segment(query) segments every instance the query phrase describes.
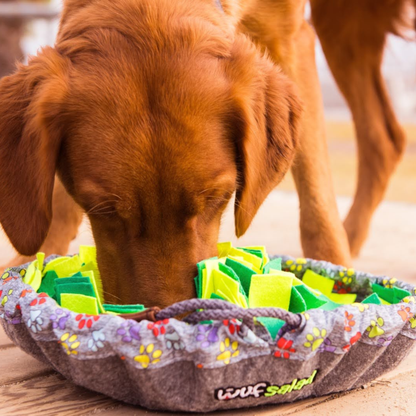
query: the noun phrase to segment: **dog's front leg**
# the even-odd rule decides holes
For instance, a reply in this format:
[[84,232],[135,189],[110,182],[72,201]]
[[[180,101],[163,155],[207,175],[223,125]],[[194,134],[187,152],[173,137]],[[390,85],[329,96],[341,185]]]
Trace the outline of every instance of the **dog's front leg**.
[[300,146],[292,170],[299,196],[301,240],[305,256],[330,261],[337,264],[349,265],[351,261],[347,236],[339,215],[334,192],[325,135],[322,98],[315,61],[315,35],[313,30],[304,19],[305,0],[282,0],[280,1],[259,1],[256,7],[250,10],[242,22],[242,30],[249,33],[252,38],[269,53],[274,60],[297,85],[304,105],[304,111],[301,122]]
[[292,170],[298,192],[300,205],[300,219],[301,239],[304,255],[308,257],[327,260],[336,264],[349,265],[351,261],[347,236],[339,215],[333,185],[329,157],[327,150],[322,100],[319,81],[315,61],[315,35],[309,25],[304,21],[295,42],[294,52],[296,57],[293,67],[286,69],[298,85],[304,104],[304,110],[300,146]]
[[311,3],[313,20],[329,65],[336,81],[351,110],[356,129],[359,159],[357,188],[353,204],[345,221],[345,227],[348,234],[351,251],[354,256],[358,255],[368,233],[372,216],[384,196],[391,176],[402,157],[405,147],[405,136],[398,122],[389,98],[381,70],[384,49],[388,32],[399,31],[398,25],[408,3],[404,0],[393,1],[386,0],[378,1],[376,9],[372,0],[354,1],[337,1],[313,0]]

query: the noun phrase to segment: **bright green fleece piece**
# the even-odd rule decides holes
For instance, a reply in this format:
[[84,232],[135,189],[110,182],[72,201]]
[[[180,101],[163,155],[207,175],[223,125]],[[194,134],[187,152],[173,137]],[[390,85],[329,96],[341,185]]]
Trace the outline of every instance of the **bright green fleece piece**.
[[277,318],[263,317],[262,317],[255,318],[262,323],[266,328],[274,341],[279,331],[283,326],[286,322]]
[[217,293],[212,293],[210,297],[210,299],[214,299],[227,301],[225,300],[228,300],[224,298],[216,294]]
[[198,276],[197,275],[194,279],[194,283],[195,285],[197,298],[202,298],[202,288],[200,282],[200,277]]
[[400,301],[406,297],[411,296],[413,295],[408,291],[397,287],[393,287],[395,302],[395,303],[399,303]]
[[296,288],[296,289],[299,294],[302,298],[306,306],[306,310],[311,309],[316,309],[322,307],[326,302],[326,300],[321,299],[306,286],[304,285],[299,285],[294,287]]
[[226,274],[233,279],[239,282],[240,282],[240,280],[238,276],[234,271],[233,269],[226,265],[222,263],[218,263],[218,270]]
[[366,298],[360,303],[365,304],[374,304],[381,305],[382,303],[381,299],[380,298],[377,294],[378,293],[374,293],[372,294]]
[[340,304],[335,302],[334,302],[328,298],[324,295],[321,294],[318,298],[320,301],[324,302],[322,306],[319,307],[319,309],[328,311],[333,310],[343,305]]
[[45,293],[52,298],[56,299],[55,286],[55,282],[58,278],[57,274],[52,270],[46,273],[43,278],[40,286],[38,290],[38,293]]
[[239,277],[241,284],[241,285],[244,290],[245,294],[249,294],[251,281],[252,276],[256,274],[256,272],[250,268],[239,262],[235,260],[228,258],[227,257],[225,264],[227,266],[233,270]]
[[293,313],[299,313],[303,312],[307,310],[306,302],[305,301],[297,289],[294,285],[291,290],[291,294],[289,307],[289,311]]
[[194,282],[196,289],[197,298],[202,298],[202,286],[200,282],[200,276],[196,276],[194,279]]
[[247,295],[242,285],[239,277],[232,268],[222,263],[219,263],[218,265],[220,271],[226,274],[233,279],[239,283],[239,290],[242,295],[247,298]]
[[[64,285],[69,285],[74,284],[85,283],[90,285],[91,283],[89,278],[88,277],[84,277],[79,273],[77,273],[77,274],[71,277],[61,278],[56,277],[53,283],[54,285],[53,289],[54,291],[54,298],[59,304],[60,302],[60,296],[58,296],[57,292],[62,293],[62,291],[58,289],[57,291],[57,286]],[[66,289],[68,290],[64,290],[64,293],[78,293],[76,287],[72,287],[74,288],[72,290]],[[55,272],[51,271],[47,273],[47,276],[49,273],[53,273]],[[45,281],[46,277],[46,275],[45,276],[42,281]]]
[[383,286],[377,284],[373,284],[372,287],[373,292],[377,294],[381,300],[382,304],[395,304],[400,302],[404,298],[412,295],[409,291],[399,288],[395,287],[391,288],[387,288]]
[[197,264],[198,275],[201,275],[202,273],[202,269],[203,271],[206,267],[205,262],[207,261],[202,261],[198,263]]
[[256,275],[252,276],[249,294],[249,304],[251,308],[262,307],[276,307],[288,310],[289,308],[292,285],[292,278],[285,276],[281,276],[277,274],[269,275]]
[[246,248],[242,247],[238,247],[239,250],[242,250],[246,252],[254,255],[262,259],[263,261],[263,254],[261,250]]
[[[79,273],[77,273],[77,274],[70,277],[62,278],[56,278],[55,282],[54,283],[55,286],[71,284],[80,283],[91,283],[89,278],[83,276]],[[52,272],[47,272],[50,273]]]
[[93,286],[90,282],[86,283],[78,283],[62,284],[56,285],[55,289],[56,291],[56,298],[58,303],[61,304],[61,300],[62,294],[78,294],[95,298],[95,294]]
[[390,303],[394,303],[394,293],[393,289],[389,288],[376,284],[372,284],[372,288],[373,292],[377,294],[381,299],[386,301]]
[[198,274],[194,279],[196,290],[197,296],[198,298],[202,298],[202,277],[203,271],[205,268],[205,261],[200,261],[202,262],[197,263],[197,266]]
[[269,259],[265,246],[248,246],[244,249],[251,250],[260,251],[262,254],[263,261],[263,265],[270,261],[269,260]]
[[137,313],[142,311],[146,309],[143,304],[129,305],[116,305],[104,304],[103,306],[106,312],[112,312],[118,314],[128,314]]
[[270,269],[281,271],[282,269],[281,265],[282,261],[282,259],[281,258],[277,258],[268,262],[264,267],[264,273],[266,274],[270,273]]
[[61,306],[74,312],[94,315],[98,315],[99,313],[97,300],[95,297],[87,296],[77,294],[61,293]]

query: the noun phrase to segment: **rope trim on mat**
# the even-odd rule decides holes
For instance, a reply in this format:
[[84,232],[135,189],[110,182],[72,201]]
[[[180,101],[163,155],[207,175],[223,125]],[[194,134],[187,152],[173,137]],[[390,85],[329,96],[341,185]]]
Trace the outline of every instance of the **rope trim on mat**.
[[[298,328],[304,320],[300,314],[295,314],[280,308],[249,308],[245,309],[226,301],[211,299],[192,299],[179,302],[164,309],[156,314],[156,318],[160,320],[166,319],[190,312],[194,312],[183,319],[187,323],[195,324],[202,321],[209,320],[221,320],[233,318],[238,319],[242,319],[244,324],[251,329],[255,328],[253,318],[260,317],[264,317],[277,318],[285,321],[287,325],[292,329]],[[205,309],[202,311],[196,311],[200,309]]]

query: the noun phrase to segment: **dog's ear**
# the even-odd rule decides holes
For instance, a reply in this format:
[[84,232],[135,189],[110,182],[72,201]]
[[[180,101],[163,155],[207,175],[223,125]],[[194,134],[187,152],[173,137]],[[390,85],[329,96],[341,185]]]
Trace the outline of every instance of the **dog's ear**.
[[66,80],[68,68],[67,61],[52,48],[45,48],[36,57],[32,58],[27,66],[20,65],[13,75],[3,78],[0,82],[0,222],[14,247],[22,254],[29,255],[35,254],[47,236],[52,216],[52,195],[57,161],[62,135],[61,104],[67,92]]
[[235,228],[237,237],[242,236],[247,230],[260,206],[270,192],[281,180],[291,165],[294,158],[298,140],[299,121],[301,113],[301,105],[293,84],[268,57],[260,53],[250,40],[240,35],[235,41],[231,57],[227,63],[227,71],[232,85],[233,115],[232,128],[235,138],[237,153],[238,181],[235,204]]

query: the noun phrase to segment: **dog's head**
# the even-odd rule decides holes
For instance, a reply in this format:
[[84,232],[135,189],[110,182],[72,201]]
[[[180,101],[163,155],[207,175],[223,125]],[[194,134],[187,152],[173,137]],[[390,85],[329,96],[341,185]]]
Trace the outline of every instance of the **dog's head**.
[[54,178],[57,173],[69,193],[88,215],[97,247],[98,261],[108,299],[115,302],[135,302],[163,306],[194,296],[193,279],[198,261],[215,255],[221,215],[235,191],[235,224],[237,237],[243,235],[266,196],[280,181],[292,162],[296,146],[300,105],[290,81],[243,36],[214,47],[184,46],[173,43],[164,50],[143,49],[117,31],[103,29],[85,33],[82,38],[62,41],[56,49],[46,48],[26,66],[20,66],[15,74],[0,81],[0,221],[10,240],[17,250],[26,255],[34,254],[45,240],[51,221]]

